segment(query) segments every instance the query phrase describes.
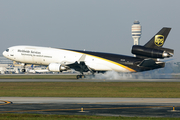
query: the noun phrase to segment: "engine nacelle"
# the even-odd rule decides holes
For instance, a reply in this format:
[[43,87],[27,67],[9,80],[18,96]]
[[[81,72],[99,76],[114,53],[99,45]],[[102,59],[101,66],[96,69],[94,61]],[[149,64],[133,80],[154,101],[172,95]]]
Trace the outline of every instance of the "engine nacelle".
[[58,63],[50,63],[48,67],[49,71],[56,72],[60,72],[68,70],[67,69],[67,68]]
[[[138,45],[134,45],[132,48],[132,52],[131,50],[132,54],[134,54],[140,56],[154,58],[163,58],[172,57],[173,53],[166,52],[166,48],[162,48],[158,49],[149,48],[142,46]],[[169,50],[171,49],[167,49],[167,51]]]

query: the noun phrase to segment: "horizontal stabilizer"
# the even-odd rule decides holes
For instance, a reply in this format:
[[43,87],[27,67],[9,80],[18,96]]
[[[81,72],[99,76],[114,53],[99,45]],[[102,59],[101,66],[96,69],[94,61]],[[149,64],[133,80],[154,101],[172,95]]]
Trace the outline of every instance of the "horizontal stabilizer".
[[147,67],[155,66],[156,64],[154,60],[150,59],[146,59],[142,61],[138,66]]
[[145,59],[137,66],[143,67],[154,68],[158,68],[166,66],[165,65],[165,63],[163,62],[158,61],[160,62],[156,61],[152,60],[154,59]]

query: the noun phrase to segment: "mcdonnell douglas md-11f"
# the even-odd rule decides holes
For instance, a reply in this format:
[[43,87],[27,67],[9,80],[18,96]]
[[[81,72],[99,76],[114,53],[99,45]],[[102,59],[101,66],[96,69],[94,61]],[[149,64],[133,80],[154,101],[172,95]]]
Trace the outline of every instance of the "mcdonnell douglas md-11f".
[[25,65],[28,64],[47,65],[49,70],[49,71],[56,72],[60,72],[65,71],[69,69],[73,69],[80,72],[81,74],[76,76],[79,78],[84,77],[84,72],[88,72],[89,71],[93,74],[97,72],[115,71],[120,72],[137,72],[162,68],[165,66],[165,62],[159,60],[162,59],[172,57],[174,53],[174,49],[164,48],[162,47],[171,29],[172,28],[166,28],[164,27],[145,44],[144,46],[136,45],[133,46],[131,51],[136,57],[127,56],[123,55],[108,53],[85,51],[68,49],[52,48],[45,47],[27,46],[16,46],[10,47],[3,52],[3,55],[7,58],[14,61],[21,63],[23,63],[24,67],[21,71],[25,72]]

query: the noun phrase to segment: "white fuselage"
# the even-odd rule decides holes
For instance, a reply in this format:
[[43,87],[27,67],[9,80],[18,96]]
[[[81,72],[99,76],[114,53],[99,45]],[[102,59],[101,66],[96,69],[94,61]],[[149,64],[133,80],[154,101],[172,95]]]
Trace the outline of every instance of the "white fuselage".
[[[27,46],[14,46],[9,48],[5,51],[3,53],[4,56],[9,59],[15,61],[22,63],[33,64],[45,65],[49,65],[51,63],[57,63],[61,64],[66,65],[74,63],[80,59],[84,53],[68,50],[63,49],[51,48],[45,47]],[[95,56],[87,54],[85,58],[84,59],[85,64],[90,68],[97,71],[108,71],[113,70],[119,72],[135,72],[135,71],[125,66],[112,61]]]

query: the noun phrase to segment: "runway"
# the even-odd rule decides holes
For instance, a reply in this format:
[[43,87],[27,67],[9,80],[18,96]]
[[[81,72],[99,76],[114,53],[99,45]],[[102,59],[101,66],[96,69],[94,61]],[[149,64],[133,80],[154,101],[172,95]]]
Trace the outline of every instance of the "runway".
[[110,79],[0,79],[0,82],[180,82],[180,79],[116,79],[118,80]]
[[[82,98],[60,97],[0,97],[0,107],[0,113],[28,113],[45,114],[78,115],[91,115],[112,116],[126,116],[131,117],[135,116],[144,117],[180,117],[180,98]],[[174,105],[174,109],[173,111],[173,107]]]

